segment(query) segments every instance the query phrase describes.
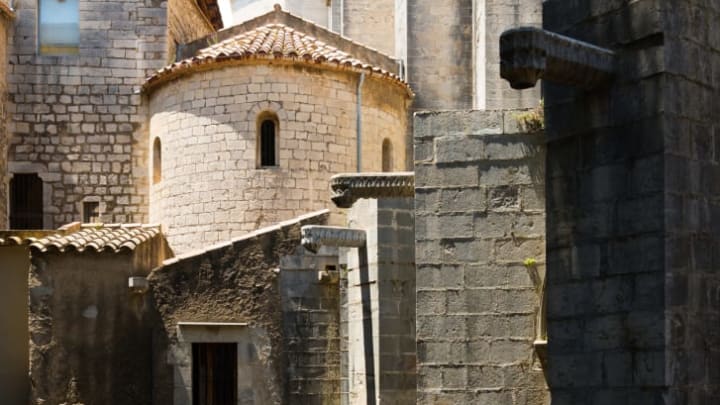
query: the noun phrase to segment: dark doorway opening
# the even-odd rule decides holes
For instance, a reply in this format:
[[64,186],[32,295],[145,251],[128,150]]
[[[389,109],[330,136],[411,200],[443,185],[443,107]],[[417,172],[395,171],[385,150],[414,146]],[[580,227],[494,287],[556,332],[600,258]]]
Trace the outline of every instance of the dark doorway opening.
[[193,405],[236,405],[237,401],[237,343],[192,343],[192,377]]
[[30,174],[14,174],[10,182],[10,229],[43,229],[43,187],[42,180],[35,172]]

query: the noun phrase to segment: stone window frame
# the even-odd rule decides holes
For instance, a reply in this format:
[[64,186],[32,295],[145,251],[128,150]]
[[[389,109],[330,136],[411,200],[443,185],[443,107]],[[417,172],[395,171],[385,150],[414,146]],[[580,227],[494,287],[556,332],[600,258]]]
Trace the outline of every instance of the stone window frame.
[[[45,165],[37,163],[15,162],[8,162],[8,185],[15,174],[37,174],[43,182],[43,228],[46,229],[54,228],[53,219],[53,213],[60,213],[59,209],[52,204],[53,186],[51,184],[62,181],[62,175],[59,173],[50,173]],[[10,200],[9,202],[9,192],[8,195],[7,208],[8,212],[6,213],[9,219]]]
[[87,196],[77,203],[77,210],[80,214],[80,220],[85,223],[85,211],[86,203],[98,203],[99,222],[103,222],[102,219],[103,215],[105,214],[107,209],[107,205],[105,201],[104,202],[100,196]]
[[[256,159],[255,166],[257,170],[272,170],[281,168],[280,152],[282,141],[282,123],[288,123],[288,116],[281,104],[277,102],[264,101],[256,104],[249,110],[249,117],[256,117],[255,140]],[[268,115],[273,115],[277,118],[276,127],[276,140],[275,144],[276,154],[276,166],[260,166],[260,146],[259,142],[260,128],[263,118]]]

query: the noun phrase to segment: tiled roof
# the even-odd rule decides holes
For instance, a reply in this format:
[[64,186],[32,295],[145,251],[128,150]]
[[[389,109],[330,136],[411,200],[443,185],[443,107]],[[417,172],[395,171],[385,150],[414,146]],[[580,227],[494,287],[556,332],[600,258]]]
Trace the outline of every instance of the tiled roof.
[[285,60],[290,62],[325,66],[337,69],[346,69],[364,71],[369,74],[373,74],[397,83],[404,87],[410,92],[409,86],[396,75],[381,68],[368,64],[337,48],[283,24],[272,23],[244,32],[201,50],[194,56],[172,64],[163,68],[147,79],[144,85],[145,89],[185,73],[191,72],[203,65],[222,62],[235,61],[262,60]]
[[116,253],[121,252],[132,251],[141,244],[160,234],[160,226],[156,225],[126,224],[83,224],[76,223],[65,226],[54,232],[39,237],[19,232],[15,235],[8,233],[0,236],[0,246],[29,245],[31,249],[41,252],[69,252],[73,251],[82,252],[87,251]]

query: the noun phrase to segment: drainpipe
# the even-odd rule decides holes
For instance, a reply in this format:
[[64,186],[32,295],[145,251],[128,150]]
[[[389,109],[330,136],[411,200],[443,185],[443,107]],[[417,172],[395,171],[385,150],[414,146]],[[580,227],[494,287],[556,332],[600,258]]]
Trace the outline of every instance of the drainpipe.
[[362,128],[362,93],[361,89],[365,79],[365,74],[364,72],[360,74],[357,90],[357,109],[356,126],[357,154],[356,158],[357,160],[357,171],[358,173],[362,171]]

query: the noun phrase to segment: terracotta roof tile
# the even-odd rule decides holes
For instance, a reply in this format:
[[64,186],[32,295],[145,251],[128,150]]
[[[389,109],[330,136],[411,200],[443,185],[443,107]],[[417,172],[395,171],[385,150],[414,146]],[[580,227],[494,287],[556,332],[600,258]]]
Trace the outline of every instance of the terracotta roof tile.
[[143,243],[160,234],[160,226],[156,225],[126,224],[82,224],[75,223],[64,227],[52,233],[39,237],[24,235],[20,232],[16,235],[8,234],[0,235],[0,246],[27,245],[33,250],[41,252],[69,252],[73,251],[82,252],[86,251],[105,252],[111,252],[115,253],[133,250]]
[[244,32],[203,49],[194,56],[174,63],[161,69],[147,79],[143,87],[145,89],[187,72],[191,72],[202,65],[231,60],[287,60],[291,62],[310,64],[317,64],[340,69],[359,69],[371,74],[375,74],[402,85],[411,93],[409,86],[395,74],[357,59],[348,53],[308,35],[282,24],[272,23]]

